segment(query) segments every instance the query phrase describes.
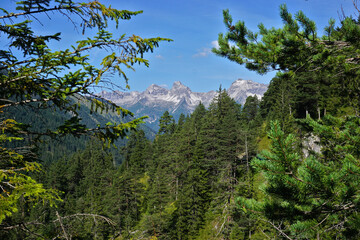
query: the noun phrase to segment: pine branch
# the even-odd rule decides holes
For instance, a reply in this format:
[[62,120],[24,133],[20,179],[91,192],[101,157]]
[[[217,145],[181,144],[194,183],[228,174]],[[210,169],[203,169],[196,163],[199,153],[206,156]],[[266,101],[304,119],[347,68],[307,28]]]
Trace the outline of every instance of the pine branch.
[[33,14],[49,12],[53,11],[68,10],[80,8],[82,8],[85,6],[56,6],[52,8],[38,10],[25,12],[17,13],[11,13],[7,15],[1,16],[0,15],[0,19],[14,18],[14,17],[16,18],[20,16],[32,15]]
[[4,108],[16,106],[30,103],[43,102],[47,102],[52,100],[56,98],[54,97],[50,98],[36,99],[29,99],[17,102],[13,102],[9,104],[2,105],[1,107]]

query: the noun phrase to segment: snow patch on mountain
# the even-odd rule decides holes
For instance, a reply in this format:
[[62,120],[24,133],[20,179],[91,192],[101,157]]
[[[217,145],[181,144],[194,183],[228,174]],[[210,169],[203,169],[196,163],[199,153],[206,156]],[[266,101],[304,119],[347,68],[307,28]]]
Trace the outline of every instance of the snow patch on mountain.
[[[150,123],[156,124],[158,120],[165,110],[169,111],[175,118],[182,113],[189,114],[193,112],[197,105],[201,102],[207,107],[209,106],[212,100],[217,95],[216,91],[202,92],[192,92],[190,88],[178,81],[173,83],[171,90],[154,84],[150,85],[145,91],[141,92],[135,91],[129,92],[115,91],[111,92],[103,91],[98,94],[102,98],[109,100],[133,112],[137,116],[150,116],[147,120]],[[248,96],[256,96],[261,99],[267,89],[268,85],[259,83],[249,80],[237,79],[239,80],[234,81],[227,91],[230,97],[240,104],[244,104]]]

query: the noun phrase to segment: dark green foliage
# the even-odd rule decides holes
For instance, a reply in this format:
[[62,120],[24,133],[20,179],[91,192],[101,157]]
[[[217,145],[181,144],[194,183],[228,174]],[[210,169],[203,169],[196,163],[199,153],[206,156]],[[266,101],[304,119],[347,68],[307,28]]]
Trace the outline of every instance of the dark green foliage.
[[146,192],[148,184],[148,177],[147,172],[152,162],[152,147],[148,139],[147,140],[143,131],[138,131],[136,132],[132,132],[126,145],[121,151],[124,157],[124,161],[116,173],[113,184],[108,193],[109,204],[108,208],[112,211],[113,219],[117,221],[119,225],[121,234],[127,237],[131,230],[137,223],[141,219],[141,215],[146,208],[147,201]]
[[[237,224],[232,220],[232,215],[235,211],[234,198],[239,181],[246,179],[246,164],[239,156],[245,148],[241,144],[240,128],[246,123],[256,121],[259,104],[256,98],[250,98],[243,114],[239,105],[227,95],[226,91],[220,90],[218,95],[214,100],[208,111],[201,103],[189,117],[181,116],[177,124],[167,111],[161,118],[160,130],[151,146],[141,132],[131,135],[126,146],[122,149],[124,160],[116,176],[114,185],[108,198],[113,200],[118,193],[115,203],[117,208],[113,210],[112,216],[119,222],[121,236],[125,238],[157,237],[159,239],[193,239],[200,236],[201,232],[214,217],[229,219],[220,229],[218,235],[226,237],[233,235],[232,227]],[[240,119],[249,112],[256,116],[249,120]],[[249,141],[254,138],[249,136]]]
[[[118,150],[124,162],[119,166],[114,165],[114,157],[110,152],[106,152],[94,141],[83,151],[77,153],[71,157],[50,163],[43,178],[46,185],[61,191],[64,201],[55,211],[45,206],[49,223],[46,228],[33,228],[36,232],[50,237],[62,233],[56,226],[59,216],[66,229],[66,234],[79,239],[94,238],[102,239],[118,235],[124,238],[138,238],[155,236],[159,239],[193,239],[197,237],[213,217],[229,219],[222,227],[217,235],[226,237],[234,236],[233,226],[240,226],[232,219],[237,219],[234,197],[238,190],[238,181],[247,181],[246,161],[241,157],[246,148],[241,145],[246,132],[248,136],[248,155],[253,154],[250,146],[251,136],[249,126],[255,126],[258,116],[258,102],[256,98],[250,98],[243,110],[227,95],[226,91],[221,89],[208,111],[201,103],[190,116],[181,116],[177,124],[167,111],[162,117],[160,131],[153,143],[146,139],[144,131],[138,130],[130,135],[125,146]],[[25,219],[35,219],[41,215],[42,210],[38,209],[26,215]],[[90,220],[91,213],[99,219],[95,222]],[[86,214],[79,219],[75,216],[80,212]],[[5,236],[9,236],[15,232],[11,231]]]
[[[111,155],[103,151],[100,144],[91,143],[83,152],[76,154],[71,158],[66,161],[61,161],[50,168],[49,173],[49,186],[54,187],[59,186],[64,193],[65,204],[57,210],[64,216],[81,213],[95,214],[105,216],[109,215],[106,209],[106,206],[102,198],[105,196],[108,190],[113,183],[114,167]],[[94,222],[91,217],[81,220],[83,224],[79,225],[74,216],[67,221],[63,220],[63,224],[68,224],[68,234],[84,238],[90,234],[105,239],[113,232],[112,226],[99,219],[99,222]],[[62,169],[61,173],[58,169]]]
[[[132,131],[125,145],[115,152],[104,150],[98,142],[92,141],[85,150],[46,165],[46,170],[31,177],[57,190],[63,200],[56,209],[46,204],[33,207],[25,196],[18,199],[16,208],[20,211],[7,218],[0,226],[0,238],[9,239],[57,238],[88,239],[262,239],[266,238],[295,239],[358,239],[360,235],[359,199],[360,171],[360,119],[348,113],[358,114],[360,97],[358,71],[359,31],[358,22],[346,17],[337,29],[332,19],[326,29],[327,36],[321,37],[317,36],[315,23],[309,19],[300,11],[293,16],[288,11],[284,4],[279,11],[285,27],[266,29],[261,23],[257,34],[246,29],[244,21],[233,24],[229,11],[224,11],[224,21],[229,33],[219,36],[220,49],[213,49],[216,53],[262,74],[274,69],[281,70],[270,84],[269,89],[261,101],[255,96],[249,96],[243,106],[239,106],[221,87],[207,110],[201,103],[190,116],[180,115],[177,123],[167,110],[160,119],[159,131],[153,142],[148,141],[143,130]],[[93,119],[100,122],[96,124],[106,124],[101,117],[92,119],[82,117],[80,109],[93,111],[104,106],[94,98],[92,106],[70,109],[75,106],[60,96],[59,102],[53,102],[56,107],[76,111],[75,117],[59,118],[63,125],[49,125],[50,132],[61,135],[67,133],[82,134]],[[20,126],[11,121],[3,121],[7,132],[15,135],[20,129],[39,131],[36,126]],[[12,152],[2,151],[4,167],[11,161],[22,164],[22,158]],[[49,1],[32,1],[27,11],[46,8]],[[271,146],[255,158],[259,147],[267,148],[264,133],[268,127]],[[28,54],[42,53],[36,42],[30,39]],[[28,97],[16,92],[14,101],[22,101]],[[14,44],[22,49],[25,43],[19,37]],[[128,19],[133,13],[124,11],[121,18]],[[14,73],[2,71],[2,80]],[[49,112],[45,117],[56,119],[60,117]],[[90,44],[90,40],[81,42],[80,48]],[[33,92],[42,97],[43,92],[36,88]],[[44,35],[39,41],[49,41],[54,35],[48,39]],[[100,31],[103,40],[107,40],[106,33]],[[121,156],[122,163],[118,166],[117,156]],[[150,41],[141,46],[146,50],[146,44],[156,44]],[[53,144],[46,149],[53,153]],[[10,136],[5,136],[6,141],[13,140]],[[59,88],[57,92],[70,91]],[[342,117],[332,117],[329,112]],[[6,58],[6,51],[0,55]],[[122,135],[125,129],[118,129]],[[61,4],[74,4],[69,1]]]
[[263,118],[273,119],[277,119],[280,123],[283,130],[287,132],[287,131],[291,130],[291,126],[293,123],[295,108],[296,85],[294,79],[287,74],[279,74],[271,80],[268,90],[266,91],[260,104],[260,111]]
[[254,96],[250,96],[247,98],[242,110],[241,116],[243,121],[248,122],[252,121],[257,117],[259,109],[259,101],[256,95]]
[[[317,34],[315,22],[306,17],[301,10],[293,15],[288,11],[286,5],[280,5],[280,16],[284,24],[282,28],[265,28],[264,24],[259,24],[259,31],[255,33],[247,29],[243,20],[234,24],[228,9],[223,12],[227,34],[219,34],[219,49],[213,49],[214,53],[240,64],[253,71],[263,74],[275,69],[279,72],[271,82],[260,105],[260,112],[263,118],[267,118],[267,124],[272,120],[279,120],[271,125],[269,136],[272,142],[271,148],[252,161],[251,165],[260,171],[265,178],[264,195],[260,199],[240,187],[240,205],[249,219],[248,224],[254,223],[251,218],[262,221],[275,229],[281,238],[292,239],[317,239],[358,238],[358,188],[352,184],[358,184],[358,148],[358,117],[348,117],[352,114],[359,115],[359,42],[360,30],[358,21],[350,17],[344,17],[339,27],[335,27],[335,20],[331,19],[325,30],[327,35],[322,37]],[[319,137],[319,149],[305,151],[306,144]],[[249,119],[250,115],[245,105],[243,119]],[[245,125],[245,135],[256,128]],[[253,121],[254,126],[260,127],[260,122]],[[328,113],[343,117],[339,118],[331,117]],[[285,135],[281,128],[286,132],[294,134]],[[294,121],[296,118],[307,119]],[[251,226],[245,228],[251,231]],[[313,117],[317,122],[308,117]]]
[[197,141],[199,134],[195,129],[201,127],[203,114],[206,111],[203,105],[199,105],[191,116],[185,121],[180,132],[176,137],[178,144],[177,149],[180,161],[176,163],[177,175],[177,188],[175,205],[176,209],[172,215],[172,224],[173,228],[170,233],[173,238],[184,239],[188,239],[197,235],[199,230],[203,225],[206,211],[208,207],[210,199],[210,190],[208,176],[208,171],[203,164],[203,158],[197,151]]
[[[29,172],[41,171],[41,166],[34,155],[33,146],[46,137],[56,138],[70,136],[78,137],[83,136],[95,136],[104,143],[114,143],[117,139],[125,137],[129,130],[134,128],[143,121],[144,117],[117,122],[113,121],[99,123],[93,128],[81,122],[80,111],[80,102],[88,96],[91,103],[87,110],[91,113],[114,112],[124,120],[126,116],[132,116],[131,112],[113,103],[97,97],[93,90],[95,86],[104,83],[103,77],[110,73],[115,74],[124,79],[125,87],[129,89],[128,80],[123,68],[134,69],[132,64],[137,63],[149,66],[148,61],[143,58],[144,53],[151,52],[159,46],[159,42],[164,40],[171,41],[170,39],[154,38],[143,38],[134,35],[128,36],[122,34],[120,38],[114,39],[112,33],[107,31],[108,23],[113,22],[117,28],[120,20],[129,20],[143,11],[136,11],[120,10],[105,6],[98,1],[90,1],[83,3],[70,0],[33,0],[14,2],[15,6],[8,10],[0,8],[1,17],[0,32],[4,40],[8,39],[0,51],[0,107],[1,111],[0,124],[1,128],[0,145],[0,154],[2,161],[0,172],[0,224],[7,217],[18,211],[18,205],[22,200],[36,204],[40,202],[44,203],[49,201],[50,205],[54,205],[56,201],[60,201],[58,192],[46,189],[29,176]],[[52,32],[49,27],[43,34],[35,30],[32,23],[34,20],[45,26],[49,23],[40,21],[42,15],[49,14],[71,20],[75,27],[80,24],[83,36],[90,29],[95,29],[94,36],[88,35],[83,39],[79,39],[67,49],[53,50],[48,46],[61,40],[60,32]],[[36,127],[32,126],[33,122],[27,123],[17,121],[13,113],[19,108],[31,111],[35,109],[40,114],[44,112],[43,118],[58,110],[66,113],[48,126]],[[109,51],[109,55],[105,56],[100,63],[94,64],[88,55],[93,49]],[[64,238],[68,238],[66,231],[62,228]],[[61,216],[57,214],[60,227],[61,225]],[[26,229],[22,223],[18,228]],[[20,144],[8,144],[15,141]]]
[[345,119],[335,118],[327,115],[323,121],[317,122],[309,118],[305,121],[313,128],[313,133],[320,137],[321,150],[322,154],[313,154],[306,158],[301,155],[295,146],[297,140],[294,135],[285,135],[281,130],[278,122],[273,123],[269,135],[272,141],[271,151],[266,151],[252,162],[253,166],[262,171],[267,181],[264,191],[266,197],[258,202],[241,197],[240,203],[247,209],[261,213],[275,225],[282,221],[282,234],[301,239],[316,238],[333,238],[337,236],[358,238],[358,218],[357,214],[359,190],[358,186],[360,179],[358,173],[360,169],[358,163],[359,154],[358,147],[360,138],[358,130],[360,126],[359,117],[350,117]]
[[271,119],[279,119],[284,126],[289,124],[292,117],[303,118],[308,114],[315,118],[320,118],[327,113],[336,114],[343,114],[346,108],[352,107],[352,113],[357,113],[359,109],[359,72],[357,67],[359,46],[355,39],[360,35],[360,28],[352,18],[346,17],[341,23],[340,27],[335,28],[335,20],[329,21],[329,25],[326,29],[328,36],[319,37],[316,31],[316,26],[314,22],[306,17],[303,12],[299,11],[293,16],[288,11],[286,5],[280,5],[280,16],[284,24],[283,28],[265,28],[263,24],[259,24],[259,31],[255,33],[246,28],[245,23],[241,21],[234,23],[228,9],[224,11],[224,22],[228,32],[224,34],[219,34],[219,49],[212,49],[215,54],[244,65],[250,70],[263,74],[272,70],[279,70],[278,74],[270,84],[268,93],[264,96],[263,114],[268,114],[270,109],[272,114]]
[[[29,224],[27,228],[29,232],[25,231],[21,228],[10,228],[5,234],[5,239],[17,239],[10,236],[18,236],[19,232],[23,232],[22,239],[30,239],[35,235],[41,236],[46,239],[59,235],[75,236],[79,239],[86,239],[92,236],[97,236],[98,239],[106,239],[114,233],[113,222],[109,222],[106,216],[109,215],[103,197],[107,192],[112,184],[115,169],[113,165],[113,160],[110,154],[102,150],[102,144],[93,142],[87,146],[86,150],[77,153],[71,157],[54,162],[50,166],[46,168],[46,174],[34,175],[33,177],[47,186],[60,191],[63,202],[59,203],[57,208],[51,208],[48,204],[35,206],[36,208],[31,207],[25,202],[19,202],[20,212],[14,214],[14,217],[5,222],[2,227],[16,225],[23,223]],[[65,233],[58,226],[60,220],[65,228]],[[93,221],[95,217],[98,221]]]
[[175,129],[175,122],[174,118],[170,115],[168,111],[165,111],[163,115],[161,117],[159,121],[159,129],[158,133],[161,134],[170,134],[174,133]]

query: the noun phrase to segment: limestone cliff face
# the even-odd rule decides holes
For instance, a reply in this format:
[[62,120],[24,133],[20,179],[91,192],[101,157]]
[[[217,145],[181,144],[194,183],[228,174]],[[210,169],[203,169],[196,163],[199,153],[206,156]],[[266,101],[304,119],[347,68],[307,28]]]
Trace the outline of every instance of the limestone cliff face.
[[260,100],[266,91],[268,87],[268,85],[258,83],[250,80],[245,80],[239,79],[232,83],[232,84],[228,90],[229,91],[227,91],[230,97],[234,99],[237,103],[244,104],[245,102],[247,97],[256,95]]
[[320,137],[319,139],[319,137],[312,134],[303,139],[302,144],[303,147],[302,150],[304,157],[305,158],[306,158],[312,153],[317,153],[317,154],[321,153]]
[[[133,112],[137,116],[149,116],[147,122],[151,124],[155,129],[158,119],[160,118],[164,111],[169,111],[176,119],[181,113],[188,114],[192,113],[198,104],[201,102],[207,107],[209,106],[212,100],[217,95],[216,91],[202,92],[192,92],[190,88],[178,81],[173,83],[173,85],[171,89],[164,88],[155,84],[150,85],[146,90],[142,92],[134,91],[130,92],[114,91],[113,92],[101,91],[98,95],[115,103]],[[241,104],[245,103],[247,97],[257,95],[258,98],[261,98],[267,89],[267,85],[254,82],[250,80],[245,80],[239,79],[232,83],[227,93],[237,102]]]

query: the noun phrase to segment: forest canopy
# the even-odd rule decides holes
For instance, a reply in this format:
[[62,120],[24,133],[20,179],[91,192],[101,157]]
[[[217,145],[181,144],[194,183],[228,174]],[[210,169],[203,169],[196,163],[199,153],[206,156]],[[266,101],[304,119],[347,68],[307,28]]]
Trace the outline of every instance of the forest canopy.
[[[120,34],[116,36],[107,31],[108,24],[113,21],[117,28],[120,21],[129,20],[143,11],[118,10],[104,5],[97,1],[91,1],[82,3],[69,0],[36,0],[34,1],[16,1],[11,9],[0,8],[1,15],[0,31],[3,39],[7,38],[9,42],[0,52],[0,79],[1,141],[0,154],[1,158],[0,177],[1,183],[0,222],[18,210],[18,202],[22,199],[31,202],[60,200],[59,193],[53,190],[45,189],[26,173],[40,171],[41,165],[36,162],[36,156],[33,151],[33,147],[46,136],[54,138],[67,135],[94,135],[105,143],[113,143],[116,139],[124,137],[129,130],[135,128],[144,118],[139,118],[124,122],[110,122],[106,125],[90,128],[83,124],[78,114],[80,107],[80,101],[85,97],[91,100],[91,111],[98,112],[111,110],[124,117],[133,113],[113,103],[97,97],[92,90],[95,86],[104,86],[105,76],[110,73],[120,76],[128,88],[128,80],[125,69],[134,69],[134,64],[150,65],[143,55],[147,52],[151,52],[159,46],[159,42],[171,40],[159,37],[151,38],[141,38],[141,36]],[[34,22],[40,21],[38,16],[51,14],[57,15],[67,21],[82,32],[82,36],[66,49],[54,50],[50,49],[49,43],[61,41],[61,32],[52,32],[40,33],[33,29]],[[47,110],[68,112],[68,117],[51,129],[46,128],[36,132],[30,126],[16,121],[10,112],[26,108],[39,112]],[[96,49],[109,53],[104,57],[98,66],[93,65],[88,53]],[[86,33],[91,29],[95,30],[96,34],[91,36]],[[39,22],[45,26],[48,22]],[[15,141],[20,144],[9,143]]]
[[[132,35],[117,35],[108,31],[109,24],[131,19],[142,12],[113,9],[96,1],[80,3],[67,0],[17,1],[14,12],[1,8],[0,34],[9,38],[8,47],[0,50],[0,238],[9,239],[270,239],[356,239],[360,237],[359,201],[360,197],[360,123],[359,48],[360,28],[358,19],[344,16],[338,24],[331,18],[323,36],[317,31],[316,24],[301,11],[291,15],[285,4],[280,6],[281,28],[267,28],[260,23],[258,32],[251,32],[242,20],[234,23],[229,9],[222,12],[227,33],[218,35],[219,46],[213,52],[260,74],[274,70],[278,73],[270,82],[268,90],[260,100],[257,96],[249,96],[242,106],[231,98],[226,90],[220,87],[207,109],[201,102],[192,113],[175,119],[168,110],[160,118],[159,130],[152,142],[146,138],[145,132],[137,127],[144,118],[136,118],[127,110],[95,95],[92,89],[107,86],[109,73],[113,77],[118,76],[127,88],[128,80],[125,70],[134,70],[135,64],[150,65],[143,55],[158,47],[160,42],[172,40],[158,37],[148,38]],[[38,15],[55,14],[75,24],[83,35],[65,50],[50,50],[50,43],[61,41],[61,33],[53,32],[39,34],[32,26]],[[39,162],[39,146],[47,146],[45,140],[69,135],[77,137],[87,146],[71,155],[65,155],[42,166]],[[122,117],[120,122],[110,122],[90,127],[79,117],[85,109],[90,114],[113,111]],[[18,115],[28,113],[23,109],[49,118],[52,127],[35,126],[18,121]],[[94,50],[104,50],[108,53],[97,65],[92,62],[89,53]],[[103,147],[127,136],[127,142],[117,149],[109,150]],[[116,165],[115,155],[121,155],[122,164]]]
[[[317,32],[315,22],[311,20],[300,10],[292,16],[285,4],[280,6],[280,16],[284,24],[282,28],[265,28],[264,24],[259,24],[259,31],[255,33],[248,29],[243,21],[233,22],[229,9],[223,12],[227,34],[219,34],[218,42],[220,47],[213,49],[214,53],[245,66],[250,70],[263,74],[273,70],[278,71],[276,77],[272,79],[260,105],[262,116],[267,118],[267,122],[270,127],[268,133],[271,143],[269,150],[264,151],[251,161],[251,166],[265,178],[261,197],[240,196],[237,200],[245,213],[273,227],[281,238],[292,239],[310,239],[359,238],[358,226],[359,188],[353,185],[359,183],[359,157],[357,149],[359,138],[359,109],[360,105],[359,56],[359,44],[360,28],[358,19],[344,16],[337,27],[334,19],[329,19],[329,24],[324,30],[326,34],[322,35]],[[307,149],[307,144],[312,138],[317,149]],[[359,16],[357,2],[353,2]],[[316,122],[311,117],[319,119]]]

